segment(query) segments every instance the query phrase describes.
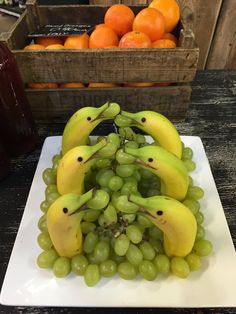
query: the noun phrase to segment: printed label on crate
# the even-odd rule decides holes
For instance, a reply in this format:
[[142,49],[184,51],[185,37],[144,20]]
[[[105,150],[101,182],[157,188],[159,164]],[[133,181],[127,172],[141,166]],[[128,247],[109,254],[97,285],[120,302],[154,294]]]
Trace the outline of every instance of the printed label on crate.
[[38,30],[34,32],[29,34],[28,37],[32,37],[53,36],[62,36],[75,35],[79,35],[85,33],[89,33],[94,29],[95,25],[96,24],[80,24],[74,25],[70,24],[56,25],[51,25],[49,24],[42,27]]

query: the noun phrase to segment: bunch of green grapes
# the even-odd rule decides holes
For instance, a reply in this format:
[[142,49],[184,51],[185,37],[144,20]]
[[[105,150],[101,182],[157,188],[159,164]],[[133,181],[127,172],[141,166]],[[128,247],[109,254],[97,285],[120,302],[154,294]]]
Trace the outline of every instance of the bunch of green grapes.
[[[98,188],[96,194],[88,203],[81,224],[81,228],[83,236],[83,249],[81,253],[70,259],[65,257],[59,257],[54,248],[47,229],[46,218],[47,211],[50,206],[59,196],[56,184],[56,172],[62,155],[54,155],[52,162],[52,168],[45,169],[43,176],[44,181],[47,186],[45,192],[45,199],[41,204],[41,209],[44,214],[37,223],[41,232],[38,237],[38,244],[44,250],[37,259],[38,266],[42,268],[52,268],[55,276],[61,278],[72,272],[79,276],[84,276],[85,285],[92,286],[97,284],[101,277],[111,277],[117,274],[125,280],[131,280],[140,275],[145,279],[150,281],[155,279],[158,275],[166,275],[172,273],[179,277],[184,278],[188,277],[189,273],[201,269],[202,257],[209,255],[212,250],[212,243],[205,239],[205,231],[203,226],[204,216],[200,209],[199,199],[203,198],[204,192],[200,187],[194,185],[192,178],[190,176],[190,185],[184,203],[195,215],[198,226],[196,240],[192,252],[184,258],[178,257],[171,258],[166,255],[163,245],[163,232],[147,218],[138,212],[138,207],[129,201],[128,195],[133,194],[145,197],[161,195],[159,178],[146,169],[141,169],[133,163],[135,158],[125,153],[124,148],[129,147],[136,148],[151,144],[147,143],[145,137],[140,134],[135,134],[130,127],[119,128],[119,133],[112,133],[107,136],[107,144],[100,152],[100,157],[87,175],[85,182],[86,191],[94,187]],[[192,160],[193,154],[191,148],[183,146],[183,161],[189,172],[195,169],[195,164]],[[100,141],[103,137],[98,137],[96,141]]]

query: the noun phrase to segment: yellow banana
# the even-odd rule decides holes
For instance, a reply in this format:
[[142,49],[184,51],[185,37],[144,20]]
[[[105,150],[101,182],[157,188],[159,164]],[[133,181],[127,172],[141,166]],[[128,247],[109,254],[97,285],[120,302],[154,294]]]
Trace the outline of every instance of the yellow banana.
[[82,195],[72,194],[72,193],[64,195],[60,197],[52,204],[48,210],[47,215],[47,223],[48,231],[54,247],[60,256],[68,257],[72,257],[77,254],[81,252],[82,248],[82,234],[80,224],[83,214],[82,206],[92,198],[95,190],[91,190],[86,193]]
[[166,117],[159,113],[152,111],[143,111],[135,113],[130,113],[125,111],[121,111],[121,115],[129,119],[130,119],[130,125],[135,126],[149,134],[153,137],[153,139],[159,143],[161,147],[165,148],[168,151],[172,153],[181,159],[182,155],[182,145],[180,137],[175,127]]
[[80,109],[74,113],[67,123],[64,130],[62,138],[62,155],[66,154],[69,150],[77,146],[82,145],[86,145],[88,141],[89,136],[93,129],[100,123],[105,120],[112,119],[120,112],[120,106],[115,103],[111,103],[107,102],[102,106],[98,108],[94,107],[85,107]]
[[195,241],[197,229],[197,223],[195,218],[192,212],[185,206],[180,202],[174,199],[164,196],[156,196],[148,198],[144,198],[134,195],[129,195],[129,201],[139,206],[142,214],[149,218],[157,227],[163,231],[164,235],[164,247],[165,251],[168,256],[173,256],[184,257],[190,253],[193,247]]
[[94,163],[97,157],[96,153],[106,145],[106,140],[104,139],[93,146],[80,146],[73,148],[66,153],[62,158],[59,164],[57,172],[57,185],[58,191],[61,195],[69,193],[76,193],[80,195],[84,193],[84,179],[86,174]]
[[125,152],[135,157],[136,157],[135,163],[139,164],[140,166],[149,170],[156,175],[161,178],[161,191],[163,195],[169,196],[181,201],[185,198],[188,189],[189,181],[189,177],[186,168],[181,160],[163,148],[158,146],[146,146],[137,149],[129,148],[125,147]]

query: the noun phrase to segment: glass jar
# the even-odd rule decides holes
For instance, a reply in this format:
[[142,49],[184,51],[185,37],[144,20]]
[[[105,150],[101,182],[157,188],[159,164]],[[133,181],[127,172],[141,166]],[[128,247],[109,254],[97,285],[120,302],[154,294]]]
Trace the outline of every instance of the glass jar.
[[11,156],[15,156],[32,151],[35,147],[37,142],[37,132],[29,104],[24,91],[24,87],[14,56],[6,46],[2,43],[0,43],[0,137],[6,150]]

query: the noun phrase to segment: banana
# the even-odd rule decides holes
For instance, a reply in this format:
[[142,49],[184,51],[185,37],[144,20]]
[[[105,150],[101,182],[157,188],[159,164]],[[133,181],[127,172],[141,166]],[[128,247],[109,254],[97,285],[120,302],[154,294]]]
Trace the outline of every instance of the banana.
[[165,148],[168,151],[172,153],[181,159],[182,155],[182,145],[180,137],[175,127],[166,117],[159,113],[152,111],[143,111],[135,113],[130,113],[125,111],[121,111],[121,116],[130,119],[130,125],[135,126],[149,134],[153,137],[153,139],[159,143],[161,147]]
[[80,146],[73,148],[66,153],[62,158],[59,164],[57,172],[57,185],[58,191],[61,195],[69,193],[76,193],[80,195],[84,193],[84,179],[86,174],[99,156],[98,157],[97,152],[105,146],[107,142],[104,138],[100,142],[93,146]]
[[193,247],[195,241],[197,230],[197,223],[195,218],[192,212],[185,206],[180,202],[174,199],[170,198],[166,196],[156,196],[148,198],[144,198],[134,195],[129,195],[129,201],[139,206],[139,211],[145,216],[151,220],[157,227],[163,231],[164,235],[164,248],[167,255],[170,256],[184,257],[190,253]]
[[82,242],[83,242],[81,229],[80,227],[80,223],[84,213],[83,209],[83,205],[85,204],[93,197],[95,190],[91,190],[86,193],[82,195],[72,194],[72,193],[64,195],[60,197],[52,204],[48,210],[47,215],[47,223],[48,231],[54,247],[60,256],[68,257],[72,257],[77,254],[81,252],[82,248]]
[[82,145],[86,145],[88,141],[89,136],[93,129],[100,123],[105,120],[112,119],[120,112],[120,106],[116,103],[111,103],[107,102],[102,106],[98,108],[92,107],[85,107],[80,109],[74,113],[67,123],[64,130],[62,138],[62,155],[64,155],[71,149],[77,146]]
[[161,178],[161,191],[163,195],[169,196],[181,201],[185,198],[188,189],[189,181],[189,177],[186,168],[181,160],[163,148],[158,146],[146,146],[137,149],[125,147],[125,152],[135,157],[136,157],[135,163],[149,170],[156,175]]

